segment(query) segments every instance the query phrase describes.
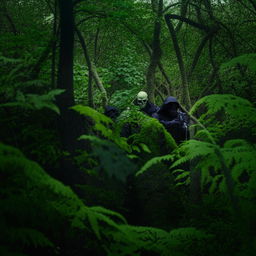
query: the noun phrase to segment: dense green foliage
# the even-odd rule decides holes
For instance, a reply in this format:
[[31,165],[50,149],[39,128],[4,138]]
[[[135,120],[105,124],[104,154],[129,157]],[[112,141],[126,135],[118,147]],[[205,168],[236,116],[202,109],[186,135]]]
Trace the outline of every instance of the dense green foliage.
[[[250,0],[45,0],[2,0],[0,4],[0,208],[0,255],[9,256],[59,255],[63,256],[102,255],[144,256],[151,255],[176,256],[198,256],[255,255],[256,248],[256,47],[255,29],[256,25],[256,0]],[[159,121],[144,114],[133,102],[139,90],[147,91],[151,100],[159,106],[168,95],[176,96],[190,116],[190,139],[178,144]],[[103,114],[106,104],[116,107],[119,112],[118,117],[111,119]]]

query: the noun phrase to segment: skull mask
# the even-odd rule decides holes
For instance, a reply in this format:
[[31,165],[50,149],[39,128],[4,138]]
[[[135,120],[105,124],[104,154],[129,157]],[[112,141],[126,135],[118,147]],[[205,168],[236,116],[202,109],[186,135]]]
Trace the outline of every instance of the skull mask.
[[145,107],[147,103],[148,99],[148,96],[146,92],[142,91],[140,91],[137,95],[137,104],[139,105],[141,109]]

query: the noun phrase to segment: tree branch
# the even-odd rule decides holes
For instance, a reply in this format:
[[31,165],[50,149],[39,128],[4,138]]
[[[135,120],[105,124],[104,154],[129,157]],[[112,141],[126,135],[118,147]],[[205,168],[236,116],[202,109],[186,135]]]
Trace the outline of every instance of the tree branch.
[[211,29],[207,26],[201,24],[189,19],[178,15],[172,14],[166,14],[165,17],[167,19],[176,19],[184,22],[188,24],[201,30],[203,30],[209,33]]
[[162,14],[166,13],[169,9],[176,6],[180,4],[181,3],[177,3],[173,4],[168,5],[170,6],[165,7],[163,11],[162,10]]

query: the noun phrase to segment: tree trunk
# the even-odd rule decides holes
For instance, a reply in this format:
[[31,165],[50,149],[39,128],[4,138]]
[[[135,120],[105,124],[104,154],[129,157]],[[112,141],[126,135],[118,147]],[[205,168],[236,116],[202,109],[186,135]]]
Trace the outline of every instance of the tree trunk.
[[195,68],[199,60],[201,54],[205,46],[208,41],[213,35],[215,32],[216,31],[211,31],[211,32],[207,34],[207,35],[203,37],[198,47],[194,56],[192,64],[190,69],[188,73],[188,79],[189,81]]
[[92,64],[89,56],[86,44],[84,39],[80,31],[76,26],[76,32],[80,42],[81,46],[83,50],[84,56],[87,64],[88,70],[88,104],[90,107],[94,107],[93,94],[92,78],[93,76],[92,68]]
[[101,80],[98,74],[95,64],[92,61],[92,74],[95,82],[100,91],[101,91],[102,95],[102,106],[105,107],[108,103],[108,98],[106,89],[105,89]]
[[[168,95],[174,95],[174,92],[172,88],[172,84],[170,79],[161,62],[160,60],[158,63],[158,67],[159,69],[166,81],[168,86],[167,91],[168,91]],[[148,53],[150,58],[152,57],[152,50],[150,46],[140,37],[139,33],[138,33],[131,28],[126,24],[125,25],[125,26],[131,33],[135,35],[145,48],[147,52]]]
[[65,89],[65,93],[60,96],[58,102],[61,110],[66,111],[66,107],[67,108],[74,105],[73,84],[73,58],[74,36],[74,22],[73,11],[72,0],[59,0],[60,22],[60,47],[59,58],[58,81],[58,89]]
[[173,42],[174,48],[176,55],[180,71],[182,84],[182,99],[180,100],[182,104],[186,106],[189,110],[191,107],[191,103],[188,85],[187,75],[183,61],[183,60],[179,46],[175,31],[170,19],[169,15],[165,15],[165,20],[169,30]]
[[73,78],[73,58],[74,36],[74,26],[73,9],[72,0],[59,0],[60,27],[60,38],[59,61],[58,71],[57,88],[59,89],[63,89],[66,91],[57,97],[57,103],[60,109],[59,130],[60,128],[61,138],[63,149],[71,153],[73,153],[77,145],[77,138],[80,134],[81,129],[80,116],[69,108],[74,105]]
[[82,47],[84,49],[83,50],[87,64],[89,73],[88,90],[88,94],[89,104],[92,108],[94,106],[93,99],[92,81],[92,77],[93,78],[97,86],[102,94],[102,106],[105,107],[108,103],[108,98],[106,89],[105,89],[101,80],[99,76],[95,65],[93,61],[92,62],[88,52],[84,38],[83,38],[81,33],[76,27],[76,31]]
[[[56,56],[57,40],[55,40],[53,45],[52,46],[52,54],[51,71],[51,81],[52,89],[56,87]],[[52,31],[53,36],[58,37],[57,20],[57,0],[54,0],[54,21]]]
[[161,28],[161,21],[163,9],[163,0],[159,0],[158,3],[157,10],[155,10],[156,8],[156,1],[152,1],[152,7],[153,11],[156,11],[156,17],[154,25],[154,31],[152,45],[152,52],[150,60],[150,63],[148,68],[146,77],[147,85],[147,90],[149,98],[150,101],[154,102],[155,86],[155,77],[156,69],[161,58],[160,38]]
[[[182,17],[185,17],[187,12],[189,0],[181,0],[181,2],[180,13]],[[175,26],[175,31],[177,34],[180,30],[182,26],[183,22],[183,21],[180,20],[176,27]]]
[[60,116],[58,121],[58,125],[61,141],[63,151],[67,153],[67,156],[63,156],[61,160],[59,173],[57,175],[63,182],[70,185],[81,182],[81,173],[74,164],[71,157],[74,156],[76,149],[80,149],[86,145],[76,139],[84,132],[85,128],[82,122],[82,117],[74,111],[69,108],[74,105],[73,80],[73,58],[74,36],[74,29],[73,6],[72,0],[58,0],[59,5],[60,25],[60,38],[59,61],[57,85],[58,89],[63,89],[66,91],[57,97],[57,104],[60,110]]

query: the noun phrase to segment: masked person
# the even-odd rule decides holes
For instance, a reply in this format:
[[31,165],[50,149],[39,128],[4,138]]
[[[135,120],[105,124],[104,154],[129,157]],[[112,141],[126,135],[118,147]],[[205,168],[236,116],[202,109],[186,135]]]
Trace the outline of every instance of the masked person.
[[180,105],[175,97],[171,96],[167,97],[157,113],[153,114],[153,117],[157,118],[165,127],[175,140],[177,144],[178,144],[185,140],[189,139],[189,119],[186,113],[182,112],[180,109]]
[[152,115],[158,111],[159,109],[159,107],[155,105],[148,100],[148,95],[145,91],[140,91],[137,95],[134,104],[140,107],[141,111],[142,111],[146,114],[152,117]]

